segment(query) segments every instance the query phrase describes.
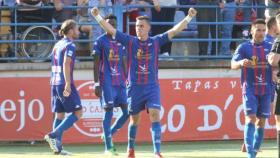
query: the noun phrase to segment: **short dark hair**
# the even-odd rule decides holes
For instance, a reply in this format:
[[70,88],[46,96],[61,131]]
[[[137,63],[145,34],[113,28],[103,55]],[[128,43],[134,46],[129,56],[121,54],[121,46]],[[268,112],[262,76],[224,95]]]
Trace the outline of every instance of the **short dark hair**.
[[264,19],[255,19],[257,20],[253,21],[251,27],[255,27],[257,24],[261,24],[266,25],[266,23]]
[[69,19],[67,20],[66,20],[63,22],[59,31],[59,35],[62,36],[67,35],[69,31],[70,30],[77,26],[77,24],[74,20],[70,19]]
[[135,20],[141,20],[139,21],[144,20],[149,24],[150,24],[150,18],[147,16],[139,16],[135,18],[137,19]]
[[107,20],[108,19],[117,20],[117,17],[115,15],[111,14],[108,15],[104,17],[106,18],[103,19]]
[[273,26],[274,24],[275,26],[276,22],[276,18],[275,17],[271,17],[267,20],[266,25],[268,29],[271,29]]

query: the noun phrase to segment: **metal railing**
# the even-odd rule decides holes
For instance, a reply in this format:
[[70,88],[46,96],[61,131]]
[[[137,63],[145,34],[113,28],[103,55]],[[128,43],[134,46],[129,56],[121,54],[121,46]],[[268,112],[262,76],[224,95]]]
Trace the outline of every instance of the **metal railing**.
[[[21,23],[17,22],[17,9],[22,7],[14,6],[13,7],[7,6],[0,6],[0,10],[14,10],[14,23],[0,23],[0,27],[7,26],[14,27],[15,31],[15,34],[13,34],[13,39],[0,39],[0,44],[9,44],[14,46],[14,53],[12,57],[0,57],[0,60],[48,60],[49,56],[42,57],[38,57],[26,56],[18,55],[19,51],[20,45],[31,43],[54,43],[58,41],[58,39],[50,40],[26,40],[18,38],[17,27],[22,26],[49,26],[53,27],[62,24],[55,22],[46,22]],[[206,38],[207,39],[193,37],[177,38],[173,39],[172,42],[200,42],[204,41],[211,42],[213,41],[216,42],[216,50],[219,50],[218,46],[219,42],[224,41],[241,42],[247,39],[239,38],[223,39],[219,38],[219,28],[218,30],[219,25],[227,25],[225,24],[233,25],[237,25],[239,26],[244,25],[248,25],[252,22],[223,22],[219,21],[218,17],[219,6],[207,5],[203,6],[195,5],[196,6],[190,5],[182,5],[180,6],[173,6],[173,8],[187,8],[191,7],[200,8],[216,8],[216,18],[215,22],[191,22],[191,25],[216,25],[216,38],[212,39]],[[152,5],[148,6],[132,5],[125,6],[115,5],[113,8],[113,12],[118,18],[118,30],[122,31],[123,27],[123,11],[127,11],[133,8],[152,8]],[[193,55],[184,56],[176,57],[178,56],[173,56],[171,51],[171,56],[167,57],[159,57],[162,59],[172,59],[176,60],[195,59],[202,59],[200,58],[209,59],[230,59],[230,56],[219,55],[217,51],[214,56],[207,55],[205,56]],[[174,22],[151,22],[152,25],[174,25]],[[87,6],[68,6],[64,9],[87,9]],[[79,25],[90,25],[95,26],[99,24],[94,21],[89,22],[79,22]],[[86,43],[95,42],[91,39],[79,39],[74,42],[81,43]],[[129,32],[129,25],[135,25],[135,22],[131,22],[127,17],[127,32]],[[91,60],[90,54],[88,57],[78,57],[78,59],[85,60]],[[42,6],[41,9],[50,9],[55,8],[52,6]],[[251,8],[251,6],[238,6],[238,8]],[[255,6],[258,8],[264,8],[264,6]]]

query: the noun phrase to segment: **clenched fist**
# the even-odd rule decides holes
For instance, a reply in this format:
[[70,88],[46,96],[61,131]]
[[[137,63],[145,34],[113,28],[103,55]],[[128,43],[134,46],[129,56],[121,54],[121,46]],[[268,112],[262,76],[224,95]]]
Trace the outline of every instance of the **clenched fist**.
[[194,8],[190,8],[188,12],[188,15],[192,17],[196,16],[197,12]]
[[91,9],[91,13],[94,17],[98,15],[99,13],[99,9],[96,7],[95,7]]

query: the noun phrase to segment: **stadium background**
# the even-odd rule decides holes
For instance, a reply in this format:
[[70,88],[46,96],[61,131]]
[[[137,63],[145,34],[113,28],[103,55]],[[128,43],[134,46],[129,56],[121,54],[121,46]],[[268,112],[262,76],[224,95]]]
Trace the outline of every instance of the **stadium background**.
[[[241,93],[239,77],[240,71],[233,71],[229,69],[229,61],[230,57],[212,56],[205,58],[213,60],[197,60],[204,57],[194,57],[195,60],[175,60],[178,59],[188,59],[192,58],[191,54],[194,50],[189,47],[187,52],[191,56],[181,56],[167,59],[163,58],[160,62],[160,70],[159,74],[163,109],[162,112],[162,123],[163,141],[181,141],[204,140],[234,140],[243,138],[243,131],[244,117],[241,106]],[[51,129],[53,116],[50,111],[50,88],[49,84],[50,66],[49,62],[30,62],[29,58],[16,56],[16,58],[0,58],[1,60],[8,63],[0,63],[0,83],[1,87],[0,96],[0,132],[1,130],[0,141],[32,141],[43,140],[44,134]],[[91,61],[81,61],[77,63],[75,75],[76,85],[79,89],[81,95],[82,101],[85,106],[83,119],[78,123],[70,131],[65,134],[65,141],[69,143],[83,143],[100,142],[102,110],[98,106],[98,101],[94,94],[92,79],[93,79],[92,71],[93,65]],[[150,124],[146,117],[142,117],[141,128],[137,140],[144,142],[150,141],[150,136],[149,132]],[[266,130],[265,138],[276,138],[274,120],[272,117],[266,124]],[[116,136],[115,142],[127,142],[127,128],[123,128]],[[10,22],[8,11],[1,10],[2,14],[1,22]],[[1,26],[1,34],[7,34],[7,27]],[[7,49],[7,45],[1,43],[1,50]],[[186,51],[184,47],[178,47],[177,51]],[[196,39],[185,39],[186,41],[195,40],[200,41]],[[186,42],[189,46],[193,46],[190,42]],[[115,118],[119,111],[115,110]],[[91,57],[86,57],[87,60],[91,59]],[[79,52],[81,56],[84,52]]]

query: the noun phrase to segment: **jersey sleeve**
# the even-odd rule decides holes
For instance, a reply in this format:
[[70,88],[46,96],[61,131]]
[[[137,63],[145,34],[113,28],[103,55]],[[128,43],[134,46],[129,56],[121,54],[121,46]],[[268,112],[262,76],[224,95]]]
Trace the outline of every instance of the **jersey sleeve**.
[[119,31],[116,32],[116,37],[115,37],[117,41],[121,43],[122,45],[127,46],[130,40],[130,37],[132,37],[128,35]]
[[275,42],[272,46],[271,52],[274,53],[280,54],[280,40],[279,40]]
[[244,46],[243,45],[239,45],[236,50],[234,54],[233,53],[232,61],[239,61],[243,59],[244,57],[244,50],[243,52]]
[[102,52],[102,46],[100,41],[101,39],[100,38],[94,42],[93,50],[91,55],[93,56],[94,55],[98,55],[99,57]]
[[65,54],[68,58],[69,57],[73,58],[75,56],[75,52],[76,48],[74,43],[69,44],[66,48]]
[[170,41],[168,37],[168,33],[166,31],[165,33],[154,36],[155,40],[157,40],[159,44],[159,48],[160,47],[166,43]]

